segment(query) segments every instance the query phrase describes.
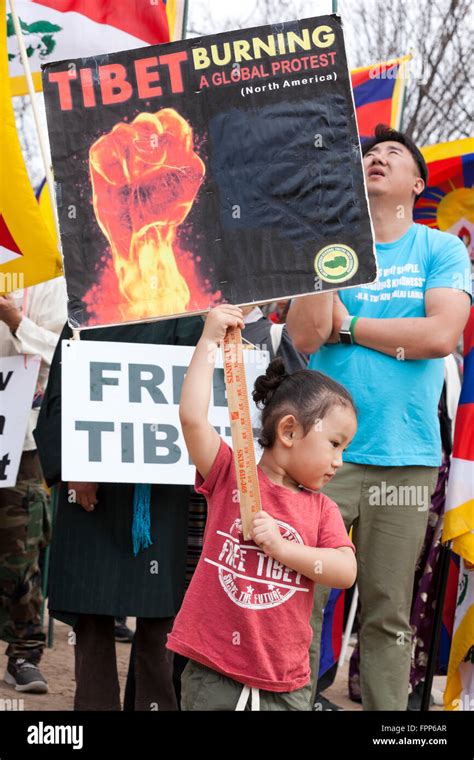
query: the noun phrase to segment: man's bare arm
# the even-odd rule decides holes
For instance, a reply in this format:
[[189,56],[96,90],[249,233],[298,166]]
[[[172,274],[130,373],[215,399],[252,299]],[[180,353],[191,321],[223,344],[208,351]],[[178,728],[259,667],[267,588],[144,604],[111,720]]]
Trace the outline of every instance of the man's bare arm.
[[433,288],[425,292],[425,303],[426,317],[385,319],[369,318],[359,318],[355,325],[354,334],[356,343],[389,355],[403,359],[426,359],[444,357],[454,351],[470,314],[470,297],[465,292],[448,288]]
[[333,293],[329,292],[295,298],[292,302],[288,313],[286,322],[288,332],[296,348],[304,353],[309,354],[318,350],[328,339],[332,331],[333,299]]

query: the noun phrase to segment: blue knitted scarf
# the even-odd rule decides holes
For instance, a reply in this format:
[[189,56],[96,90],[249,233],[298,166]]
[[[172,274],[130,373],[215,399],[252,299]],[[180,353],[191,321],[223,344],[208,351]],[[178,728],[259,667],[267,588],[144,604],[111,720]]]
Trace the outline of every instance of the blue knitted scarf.
[[132,532],[133,552],[135,556],[141,551],[149,547],[152,543],[150,532],[151,522],[150,512],[151,490],[151,484],[135,484],[134,492],[133,515]]

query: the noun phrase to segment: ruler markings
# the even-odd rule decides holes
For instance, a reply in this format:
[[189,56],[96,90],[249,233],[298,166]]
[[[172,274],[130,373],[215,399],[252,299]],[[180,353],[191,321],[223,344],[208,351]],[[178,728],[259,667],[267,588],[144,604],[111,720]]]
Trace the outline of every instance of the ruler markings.
[[243,355],[240,328],[229,328],[224,340],[224,374],[226,386],[233,447],[235,468],[240,497],[240,507],[244,540],[250,540],[250,532],[253,515],[262,508],[260,495],[249,404],[243,361]]

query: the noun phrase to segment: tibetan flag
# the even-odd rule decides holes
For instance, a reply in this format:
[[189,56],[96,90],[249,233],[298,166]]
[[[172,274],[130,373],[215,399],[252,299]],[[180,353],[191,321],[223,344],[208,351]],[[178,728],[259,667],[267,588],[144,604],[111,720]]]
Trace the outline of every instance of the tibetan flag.
[[456,553],[449,552],[449,564],[446,590],[442,614],[442,621],[438,654],[438,661],[436,671],[436,675],[446,675],[448,671],[448,666],[451,648],[457,598],[460,558]]
[[[40,65],[51,61],[84,57],[137,48],[178,39],[182,36],[186,2],[181,0],[83,0],[15,0],[36,91],[42,90]],[[28,92],[11,15],[7,13],[7,29],[10,72],[13,95],[22,95]]]
[[[6,28],[3,24],[0,33],[0,80],[3,85],[0,92],[0,135],[1,157],[0,212],[0,294],[27,287],[54,278],[62,274],[62,264],[55,238],[44,219],[29,180],[21,149],[16,127],[9,84],[6,42]],[[5,11],[5,0],[0,0],[0,13],[4,19]]]
[[331,668],[338,663],[342,644],[345,594],[343,589],[332,589],[327,603],[324,609],[323,622],[321,637],[320,652],[319,679]]
[[465,559],[467,563],[474,565],[474,305],[471,309],[470,317],[464,332],[464,370],[463,383],[456,416],[452,457],[447,491],[442,542],[452,541],[451,549]]
[[352,70],[351,76],[359,134],[362,141],[373,135],[375,126],[380,123],[386,124],[396,129],[400,129],[400,123],[408,70],[408,64],[412,56],[408,55],[403,57],[365,67]]
[[445,711],[474,710],[474,566],[461,560],[457,601],[452,642],[444,699]]
[[474,138],[467,138],[451,142],[439,144],[422,148],[422,152],[427,163],[429,172],[428,185],[415,206],[414,213],[414,221],[435,228],[453,233],[463,240],[469,252],[472,262],[474,262]]

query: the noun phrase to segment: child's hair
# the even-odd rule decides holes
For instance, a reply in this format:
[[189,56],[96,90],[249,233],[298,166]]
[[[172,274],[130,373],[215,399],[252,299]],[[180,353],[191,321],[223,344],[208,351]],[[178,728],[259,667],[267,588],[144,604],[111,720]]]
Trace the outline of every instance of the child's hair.
[[322,373],[307,369],[299,370],[291,374],[287,374],[282,357],[277,357],[268,366],[265,374],[256,379],[252,395],[255,403],[262,409],[260,437],[258,441],[262,447],[270,448],[275,444],[277,421],[287,414],[292,414],[301,425],[305,436],[315,421],[324,417],[333,406],[338,405],[353,408],[354,414],[358,414],[351,395],[345,387]]

